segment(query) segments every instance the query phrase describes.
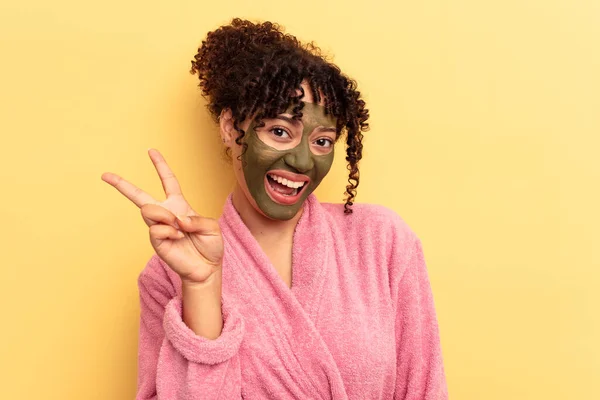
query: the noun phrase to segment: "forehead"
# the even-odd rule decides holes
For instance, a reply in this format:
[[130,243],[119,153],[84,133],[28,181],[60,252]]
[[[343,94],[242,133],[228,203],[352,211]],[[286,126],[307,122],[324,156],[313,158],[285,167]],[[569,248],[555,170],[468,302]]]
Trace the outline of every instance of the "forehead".
[[[299,96],[303,94],[302,100],[307,103],[311,103],[315,102],[312,91],[308,79],[304,79],[301,83],[301,89],[296,89],[296,95]],[[325,97],[323,92],[319,87],[318,91],[320,98],[318,104],[325,106]]]
[[[303,101],[304,105],[301,111],[303,115],[301,119],[304,126],[315,126],[332,127],[336,127],[336,118],[330,114],[326,114],[326,108],[322,105],[314,103],[308,102],[304,102]],[[293,116],[293,106],[291,106],[285,111],[289,116]]]

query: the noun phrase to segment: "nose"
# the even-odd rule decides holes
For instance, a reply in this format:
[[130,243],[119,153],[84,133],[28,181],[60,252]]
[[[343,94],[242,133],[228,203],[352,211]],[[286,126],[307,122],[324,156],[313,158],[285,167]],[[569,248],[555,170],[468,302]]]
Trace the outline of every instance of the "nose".
[[314,162],[309,148],[309,144],[302,143],[299,145],[284,156],[284,160],[286,164],[293,168],[295,168],[298,172],[303,173],[310,170],[314,167]]

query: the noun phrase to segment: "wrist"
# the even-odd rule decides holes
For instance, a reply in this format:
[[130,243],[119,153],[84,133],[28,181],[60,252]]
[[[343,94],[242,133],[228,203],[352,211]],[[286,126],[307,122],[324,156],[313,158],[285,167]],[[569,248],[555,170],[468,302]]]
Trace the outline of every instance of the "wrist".
[[199,282],[186,280],[182,282],[182,317],[185,324],[197,335],[210,339],[215,339],[220,335],[223,325],[223,321],[221,299],[221,274],[220,270],[210,276],[206,280]]
[[187,278],[181,278],[182,286],[187,289],[196,290],[200,290],[209,287],[213,287],[213,286],[221,283],[221,270],[220,268],[205,279],[203,281],[199,281]]

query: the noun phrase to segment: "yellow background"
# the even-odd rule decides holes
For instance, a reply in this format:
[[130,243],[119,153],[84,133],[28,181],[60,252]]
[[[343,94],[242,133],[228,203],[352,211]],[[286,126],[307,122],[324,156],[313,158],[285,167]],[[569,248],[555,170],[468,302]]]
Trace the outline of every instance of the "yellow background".
[[[358,201],[383,204],[396,210],[423,240],[438,312],[449,391],[453,399],[600,399],[600,289],[599,210],[600,194],[600,4],[597,0],[413,1],[372,3],[355,1],[299,2],[252,1],[107,1],[93,3],[70,0],[13,2],[0,5],[0,100],[2,227],[0,365],[0,399],[133,399],[135,390],[139,306],[136,278],[153,251],[137,208],[99,178],[105,170],[118,173],[159,197],[162,189],[145,150],[150,146],[161,150],[178,176],[189,199],[199,212],[216,217],[234,181],[228,165],[223,163],[216,128],[210,121],[194,77],[188,73],[190,61],[205,33],[237,16],[278,21],[301,39],[314,39],[359,85],[372,112],[371,129],[366,136]],[[316,193],[322,201],[341,201],[346,175],[341,146],[333,170]]]

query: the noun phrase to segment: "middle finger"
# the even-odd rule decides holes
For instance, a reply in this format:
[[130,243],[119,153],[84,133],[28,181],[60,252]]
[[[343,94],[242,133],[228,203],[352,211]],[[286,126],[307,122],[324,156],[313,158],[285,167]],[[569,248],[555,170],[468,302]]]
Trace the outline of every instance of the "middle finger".
[[177,194],[181,194],[181,189],[177,179],[172,171],[159,151],[155,149],[149,149],[148,153],[159,175],[164,190],[167,197],[171,195]]

